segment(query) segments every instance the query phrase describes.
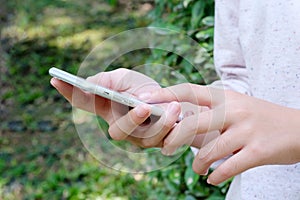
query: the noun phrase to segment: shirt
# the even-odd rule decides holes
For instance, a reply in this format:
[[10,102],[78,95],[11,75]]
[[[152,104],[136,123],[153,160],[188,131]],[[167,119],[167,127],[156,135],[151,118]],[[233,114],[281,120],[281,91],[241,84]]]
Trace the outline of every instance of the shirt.
[[[300,109],[300,0],[215,0],[215,7],[214,59],[216,70],[221,79],[223,85],[227,88],[284,106],[293,108]],[[283,199],[294,200],[300,200],[300,163],[292,165],[270,165],[253,168],[235,177],[227,194],[226,199],[231,200],[279,200]]]

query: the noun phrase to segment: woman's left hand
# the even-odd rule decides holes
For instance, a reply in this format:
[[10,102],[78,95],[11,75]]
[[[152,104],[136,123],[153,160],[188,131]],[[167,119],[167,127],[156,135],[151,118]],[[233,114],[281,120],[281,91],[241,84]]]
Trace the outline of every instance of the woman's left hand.
[[206,106],[210,108],[207,112],[200,112],[185,118],[172,129],[164,141],[163,150],[166,154],[171,154],[179,147],[184,144],[190,143],[197,134],[204,134],[216,130],[220,131],[220,135],[200,149],[193,163],[193,168],[196,173],[201,174],[206,174],[212,163],[225,157],[230,156],[227,160],[217,167],[208,177],[208,182],[215,185],[220,183],[250,168],[263,165],[272,164],[292,164],[300,161],[300,110],[284,107],[246,95],[228,90],[223,90],[210,87],[191,84],[182,84],[174,86],[160,89],[148,94],[144,94],[145,100],[150,103],[156,103],[176,101],[187,102],[202,106]]

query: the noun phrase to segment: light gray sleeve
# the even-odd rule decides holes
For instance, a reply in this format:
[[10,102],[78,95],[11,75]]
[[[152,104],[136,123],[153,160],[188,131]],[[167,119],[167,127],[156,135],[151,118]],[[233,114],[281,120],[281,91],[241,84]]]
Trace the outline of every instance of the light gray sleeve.
[[214,85],[222,85],[226,89],[230,89],[242,93],[246,94],[250,94],[250,90],[248,82],[248,74],[243,57],[242,49],[240,44],[239,31],[239,19],[238,15],[239,11],[239,0],[215,0],[215,21],[214,44],[214,61],[216,70],[221,80],[211,84]]

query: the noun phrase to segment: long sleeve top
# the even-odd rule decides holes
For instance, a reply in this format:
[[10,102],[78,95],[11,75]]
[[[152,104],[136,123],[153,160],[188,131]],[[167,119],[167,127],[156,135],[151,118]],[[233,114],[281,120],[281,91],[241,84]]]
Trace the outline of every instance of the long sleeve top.
[[[229,89],[263,99],[270,102],[293,108],[300,109],[300,0],[215,0],[215,12],[214,59],[216,70],[224,86]],[[292,165],[270,165],[253,168],[235,177],[231,185],[228,193],[225,199],[232,200],[276,200],[282,199],[295,200],[300,200],[300,163]]]

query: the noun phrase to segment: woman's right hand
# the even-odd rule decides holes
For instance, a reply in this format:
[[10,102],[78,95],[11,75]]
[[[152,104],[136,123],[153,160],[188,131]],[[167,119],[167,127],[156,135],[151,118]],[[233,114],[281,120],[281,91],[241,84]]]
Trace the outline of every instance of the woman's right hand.
[[[111,101],[105,98],[82,91],[69,84],[54,78],[51,79],[51,83],[73,106],[97,114],[109,123],[109,133],[112,138],[116,140],[127,140],[141,147],[162,147],[163,140],[173,127],[175,124],[181,112],[181,105],[177,102],[171,102],[164,107],[165,112],[160,118],[151,116],[151,123],[146,123],[151,114],[150,105],[140,105],[134,108],[129,111],[127,107]],[[121,68],[113,71],[99,73],[94,76],[87,78],[87,81],[106,87],[119,92],[124,92],[137,97],[142,93],[148,92],[152,92],[161,88],[157,82],[150,78],[140,73],[130,70]]]

